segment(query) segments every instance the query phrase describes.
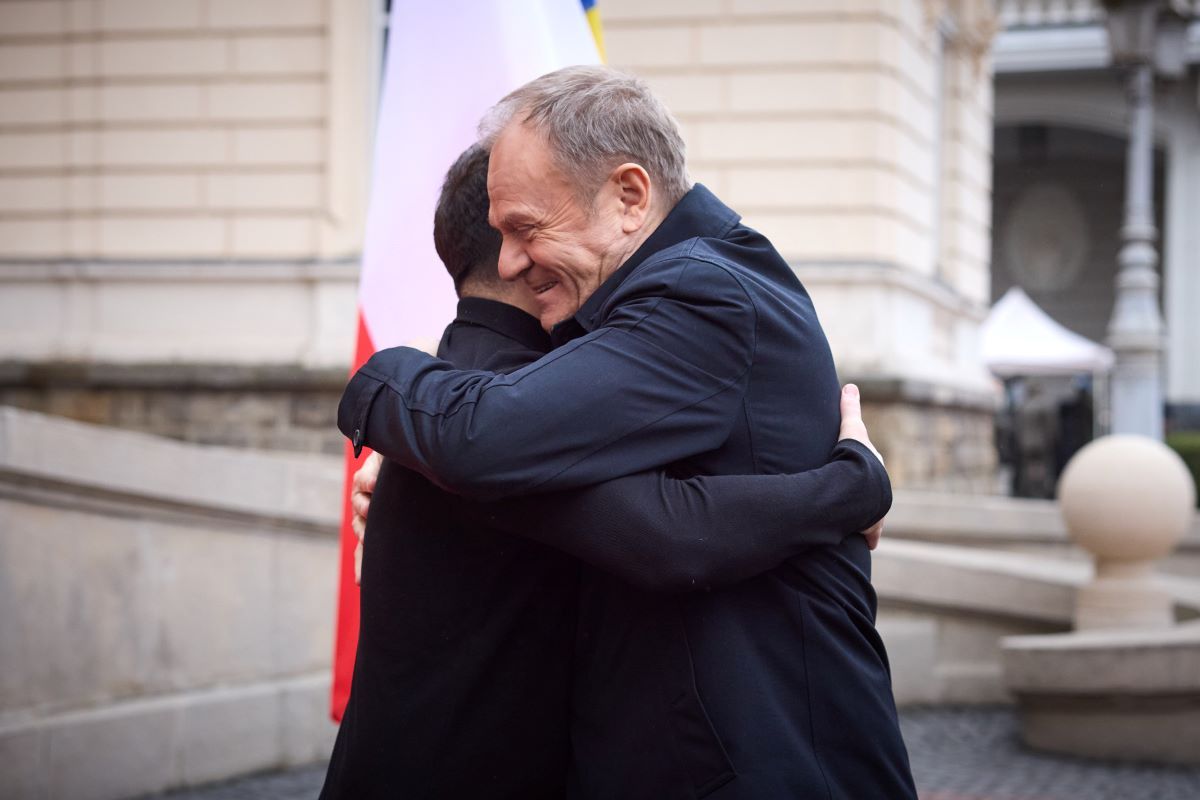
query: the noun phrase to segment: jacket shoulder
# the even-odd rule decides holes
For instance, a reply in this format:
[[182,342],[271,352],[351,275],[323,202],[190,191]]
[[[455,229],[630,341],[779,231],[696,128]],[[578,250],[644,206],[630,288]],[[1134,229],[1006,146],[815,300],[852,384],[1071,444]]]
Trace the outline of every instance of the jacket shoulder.
[[609,300],[607,310],[634,299],[657,296],[685,301],[723,300],[749,302],[749,298],[741,279],[739,266],[701,238],[692,238],[658,252],[638,267],[622,284]]

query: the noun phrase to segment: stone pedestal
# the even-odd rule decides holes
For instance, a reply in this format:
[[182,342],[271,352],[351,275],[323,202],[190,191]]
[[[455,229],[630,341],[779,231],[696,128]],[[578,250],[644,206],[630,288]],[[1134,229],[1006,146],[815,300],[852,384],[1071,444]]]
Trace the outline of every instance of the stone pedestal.
[[1118,631],[1011,637],[1004,640],[1002,659],[1006,683],[1018,700],[1022,737],[1027,745],[1041,750],[1100,759],[1193,765],[1200,764],[1200,624],[1192,623],[1163,631],[1141,632]]
[[1200,623],[1176,626],[1173,600],[1153,575],[1153,565],[1177,546],[1194,519],[1194,486],[1180,458],[1160,442],[1141,436],[1109,436],[1095,441],[1079,452],[1066,469],[1060,483],[1060,504],[1070,537],[1095,558],[1095,577],[1077,592],[1074,611],[1075,633],[1057,635],[1009,637],[1002,642],[1005,684],[1018,700],[1023,738],[1029,746],[1054,752],[1100,758],[1183,764],[1200,764]]
[[1079,589],[1076,596],[1074,625],[1077,630],[1120,629],[1162,629],[1171,626],[1174,618],[1171,598],[1164,588],[1155,584],[1150,563],[1097,563],[1095,579]]

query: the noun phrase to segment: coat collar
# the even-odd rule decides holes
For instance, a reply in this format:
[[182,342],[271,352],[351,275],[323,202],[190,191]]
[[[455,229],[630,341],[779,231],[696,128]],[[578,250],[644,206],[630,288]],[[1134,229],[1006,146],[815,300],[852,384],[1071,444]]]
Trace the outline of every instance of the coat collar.
[[574,316],[555,326],[551,334],[553,342],[557,346],[598,327],[601,312],[606,302],[626,278],[640,265],[656,253],[688,239],[700,237],[723,238],[740,220],[740,216],[722,202],[702,184],[697,183],[687,192],[646,240],[584,303]]
[[476,297],[463,297],[458,301],[456,323],[468,324],[487,328],[517,342],[530,349],[544,352],[550,349],[549,338],[537,319],[517,307],[499,301]]

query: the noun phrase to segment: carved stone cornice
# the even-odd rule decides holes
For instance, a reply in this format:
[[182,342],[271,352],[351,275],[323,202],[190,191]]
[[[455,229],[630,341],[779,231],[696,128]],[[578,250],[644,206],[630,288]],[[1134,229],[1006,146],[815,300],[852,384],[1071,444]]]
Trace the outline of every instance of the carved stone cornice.
[[929,31],[941,31],[949,48],[970,58],[976,78],[980,75],[984,61],[1001,26],[993,4],[990,0],[923,0],[924,15]]

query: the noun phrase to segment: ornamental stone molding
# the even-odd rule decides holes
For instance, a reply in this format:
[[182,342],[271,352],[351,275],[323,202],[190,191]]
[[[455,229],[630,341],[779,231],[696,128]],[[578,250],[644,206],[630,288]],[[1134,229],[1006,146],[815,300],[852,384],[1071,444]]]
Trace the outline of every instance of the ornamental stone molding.
[[1002,27],[992,3],[987,0],[924,0],[924,15],[929,31],[941,29],[946,36],[946,43],[952,49],[965,54],[970,58],[976,78],[980,77],[985,58],[990,51],[994,39]]
[[1034,292],[1062,291],[1074,285],[1082,272],[1089,253],[1090,232],[1084,209],[1072,191],[1057,183],[1042,182],[1031,185],[1020,194],[1006,220],[1002,236],[1006,265],[1019,285]]

